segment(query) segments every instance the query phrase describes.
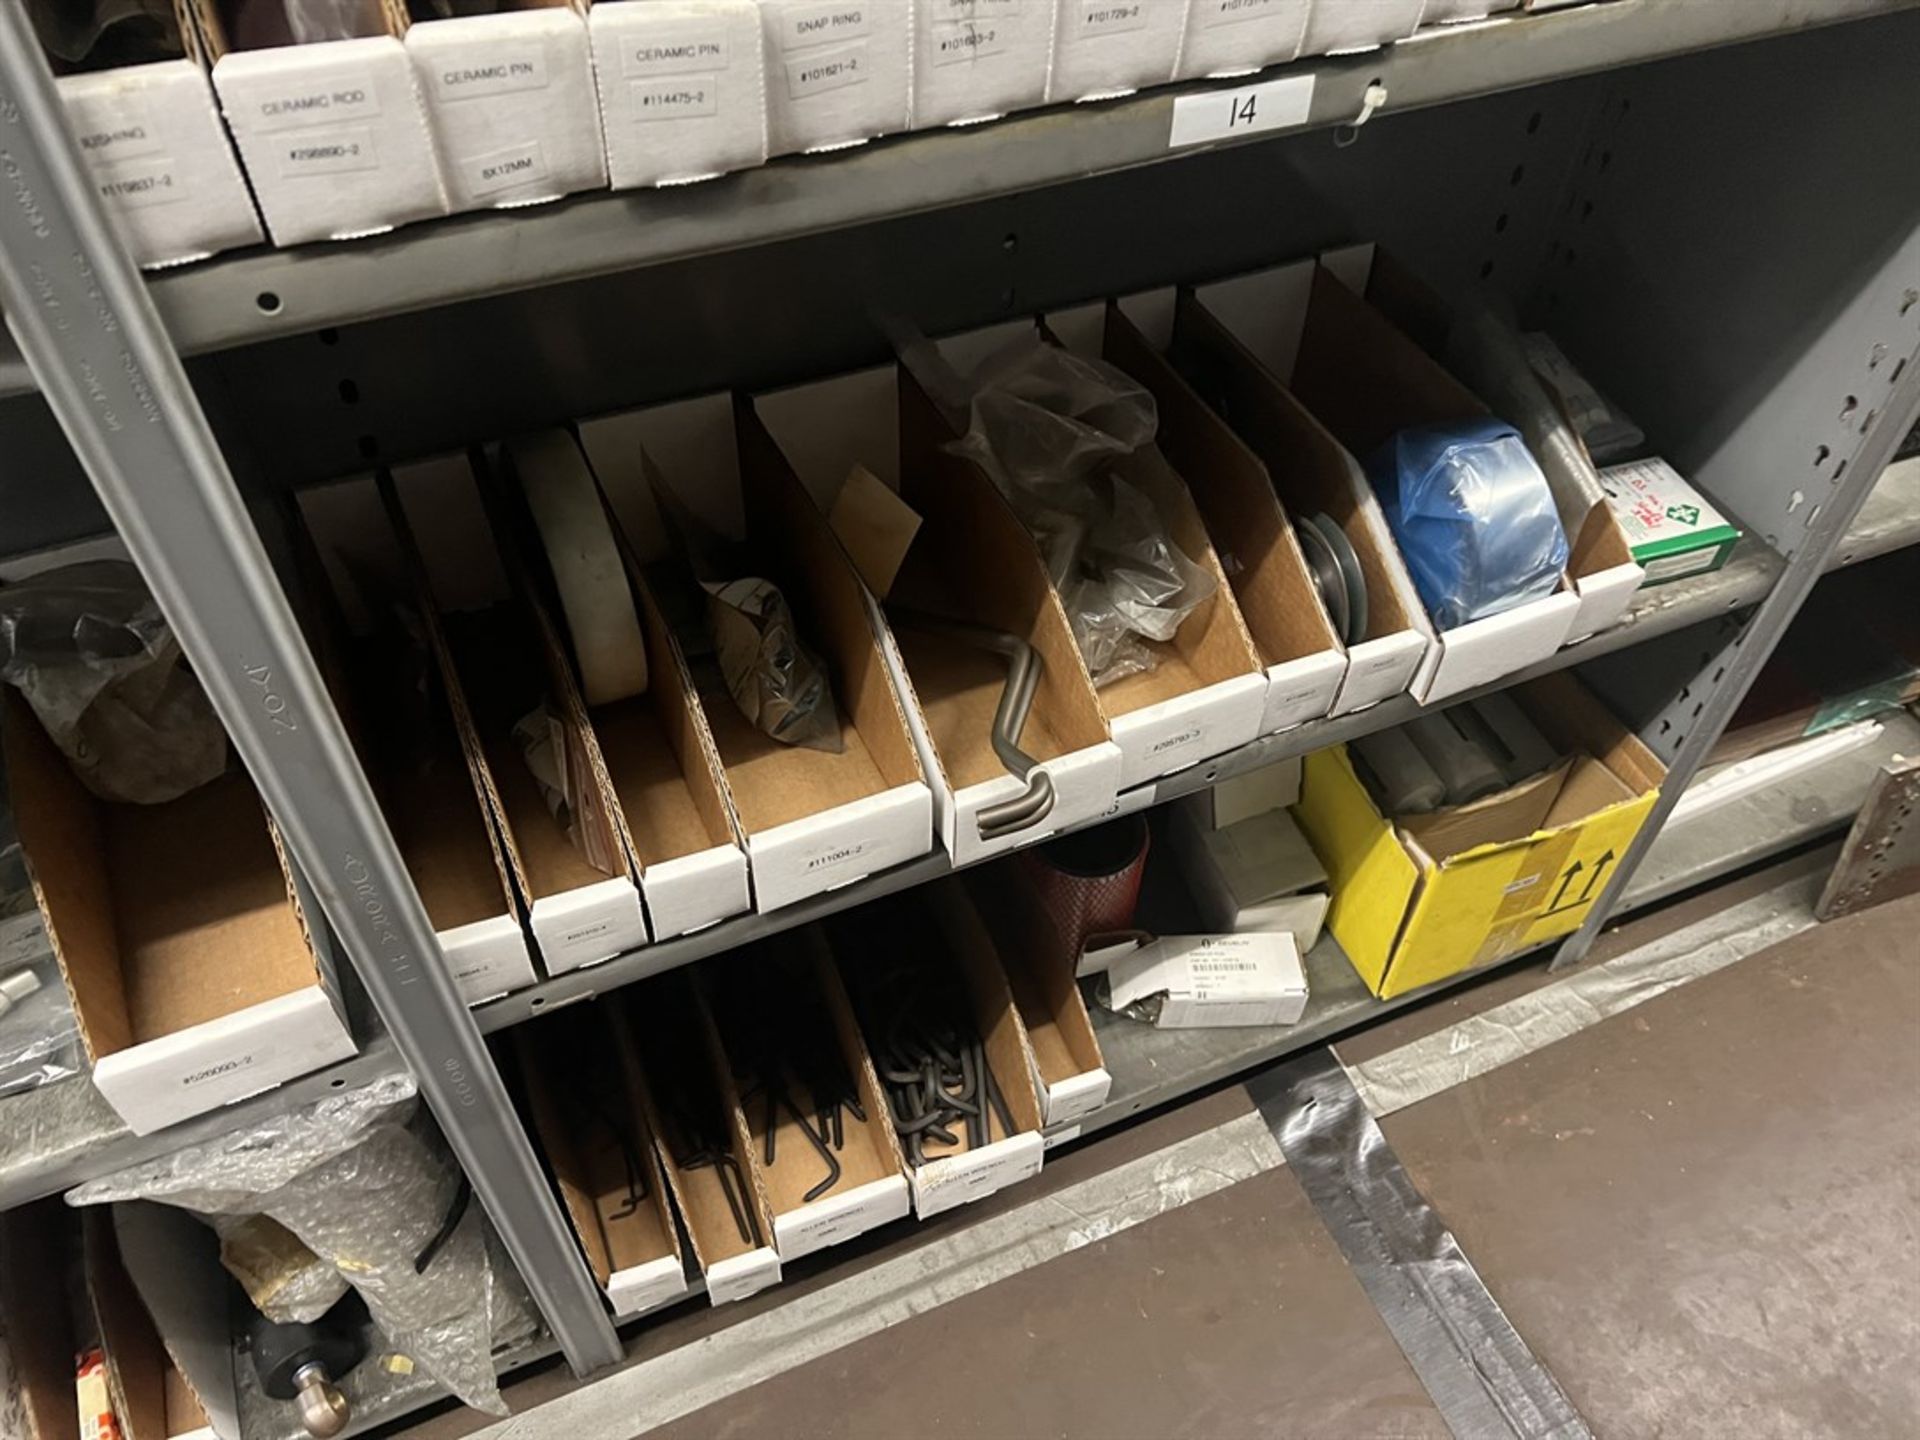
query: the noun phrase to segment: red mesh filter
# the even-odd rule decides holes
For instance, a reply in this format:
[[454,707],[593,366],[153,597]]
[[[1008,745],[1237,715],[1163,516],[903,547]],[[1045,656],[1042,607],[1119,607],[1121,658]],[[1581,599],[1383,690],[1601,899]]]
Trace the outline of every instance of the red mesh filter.
[[1090,937],[1132,930],[1151,834],[1145,816],[1134,815],[1024,851],[1017,858],[1046,912],[1051,916],[1071,964],[1076,962]]

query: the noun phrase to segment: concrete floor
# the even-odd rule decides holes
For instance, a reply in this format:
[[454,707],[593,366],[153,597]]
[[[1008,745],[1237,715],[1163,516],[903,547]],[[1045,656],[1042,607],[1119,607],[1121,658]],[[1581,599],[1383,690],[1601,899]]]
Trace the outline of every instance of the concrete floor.
[[[1807,932],[1386,1118],[1381,1127],[1414,1181],[1446,1219],[1493,1295],[1599,1436],[1920,1436],[1920,897]],[[647,1432],[664,1440],[1077,1437],[1440,1437],[1450,1433],[1295,1179],[1278,1167],[962,1297]],[[1237,1085],[1052,1158],[1038,1181],[814,1271],[746,1304],[673,1314],[636,1332],[633,1364],[699,1340],[921,1241],[1074,1185],[1250,1110]],[[1548,981],[1532,966],[1399,1018],[1338,1047],[1350,1064]],[[1602,959],[1751,892],[1765,876],[1628,924],[1605,941]],[[563,1370],[528,1375],[508,1391],[517,1412],[572,1387]],[[474,1430],[478,1416],[448,1413],[407,1429],[408,1440],[438,1440]]]

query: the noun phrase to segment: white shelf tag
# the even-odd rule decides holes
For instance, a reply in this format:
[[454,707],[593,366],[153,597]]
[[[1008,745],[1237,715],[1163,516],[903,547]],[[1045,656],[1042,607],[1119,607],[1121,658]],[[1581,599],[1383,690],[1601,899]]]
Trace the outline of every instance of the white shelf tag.
[[1315,77],[1312,73],[1286,76],[1246,86],[1181,96],[1175,99],[1168,148],[1173,149],[1277,129],[1301,126],[1309,120]]

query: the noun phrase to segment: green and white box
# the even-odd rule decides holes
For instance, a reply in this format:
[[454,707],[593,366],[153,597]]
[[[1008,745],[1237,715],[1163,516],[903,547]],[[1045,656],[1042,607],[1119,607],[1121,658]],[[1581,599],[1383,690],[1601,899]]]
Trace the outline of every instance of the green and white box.
[[1636,561],[1645,570],[1645,586],[1718,570],[1732,552],[1741,532],[1663,460],[1649,459],[1601,469],[1598,476]]

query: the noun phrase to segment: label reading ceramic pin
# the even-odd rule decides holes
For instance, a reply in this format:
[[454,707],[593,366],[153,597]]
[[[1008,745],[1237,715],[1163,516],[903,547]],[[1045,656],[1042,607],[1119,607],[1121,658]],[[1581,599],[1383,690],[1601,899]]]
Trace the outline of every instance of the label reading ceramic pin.
[[1174,149],[1302,125],[1310,118],[1315,76],[1309,74],[1285,76],[1258,84],[1181,96],[1175,100],[1168,148]]
[[462,100],[546,88],[549,80],[545,54],[536,48],[518,55],[498,58],[479,63],[443,63],[431,71],[437,98],[443,100]]

